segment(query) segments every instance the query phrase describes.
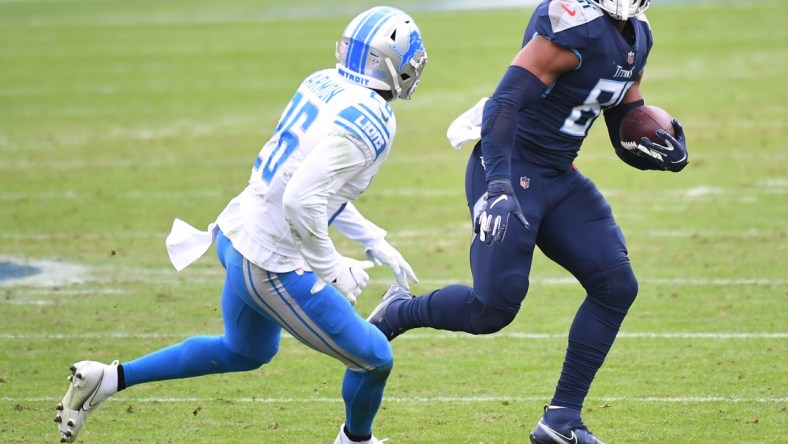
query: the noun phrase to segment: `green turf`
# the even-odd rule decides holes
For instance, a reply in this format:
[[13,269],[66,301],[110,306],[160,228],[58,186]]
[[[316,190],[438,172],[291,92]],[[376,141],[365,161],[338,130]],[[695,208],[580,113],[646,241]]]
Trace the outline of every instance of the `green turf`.
[[[211,253],[179,274],[168,263],[163,241],[175,216],[204,227],[244,185],[253,161],[297,84],[310,71],[333,65],[334,44],[346,21],[370,2],[352,1],[336,8],[322,1],[52,1],[0,1],[0,261],[44,260],[87,267],[90,279],[78,284],[27,286],[0,284],[0,443],[57,442],[53,408],[66,388],[67,367],[77,359],[127,360],[195,334],[222,332],[218,299],[223,274]],[[779,1],[678,4],[655,1],[649,15],[656,42],[642,87],[648,103],[664,107],[681,120],[688,135],[691,164],[680,174],[635,171],[616,159],[600,121],[592,131],[577,164],[605,192],[624,231],[642,290],[591,392],[583,416],[594,432],[610,443],[783,443],[788,433],[788,298],[788,199],[788,85],[788,32],[783,23],[788,4]],[[454,152],[443,135],[453,118],[492,90],[516,51],[529,10],[415,12],[431,58],[414,101],[394,103],[400,129],[391,157],[357,206],[390,232],[389,238],[410,261],[421,280],[414,292],[423,293],[453,281],[470,282],[466,251],[470,232],[462,188],[467,151]],[[478,338],[419,329],[394,342],[396,362],[374,433],[396,443],[523,443],[549,399],[560,371],[566,331],[583,293],[564,271],[537,254],[528,299],[518,319],[497,336]],[[117,395],[93,415],[79,438],[84,443],[331,443],[343,418],[340,364],[285,338],[278,358],[258,371],[142,385]],[[387,270],[377,269],[357,309],[367,315],[388,283]],[[341,251],[359,257],[360,248],[339,238]]]

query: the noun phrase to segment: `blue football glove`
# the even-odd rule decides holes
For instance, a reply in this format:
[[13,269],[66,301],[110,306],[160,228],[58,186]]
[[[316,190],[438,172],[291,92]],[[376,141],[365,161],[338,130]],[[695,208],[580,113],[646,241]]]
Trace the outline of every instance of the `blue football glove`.
[[485,206],[476,220],[474,226],[474,230],[479,236],[481,241],[490,246],[494,242],[501,242],[505,235],[510,214],[514,216],[527,230],[530,226],[524,216],[520,205],[515,195],[510,180],[506,179],[494,179],[489,182],[487,196]]
[[657,130],[657,135],[664,143],[664,145],[653,142],[648,138],[644,137],[637,146],[640,155],[650,159],[664,170],[675,172],[681,171],[688,164],[688,155],[684,133],[682,127],[675,118],[672,123],[675,130],[675,138],[662,129]]

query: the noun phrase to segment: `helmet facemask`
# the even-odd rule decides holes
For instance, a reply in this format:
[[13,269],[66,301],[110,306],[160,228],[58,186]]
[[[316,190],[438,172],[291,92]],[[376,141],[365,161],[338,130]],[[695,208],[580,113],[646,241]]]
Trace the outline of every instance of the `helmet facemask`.
[[591,0],[595,3],[608,14],[612,17],[617,20],[625,21],[642,13],[650,6],[650,0]]

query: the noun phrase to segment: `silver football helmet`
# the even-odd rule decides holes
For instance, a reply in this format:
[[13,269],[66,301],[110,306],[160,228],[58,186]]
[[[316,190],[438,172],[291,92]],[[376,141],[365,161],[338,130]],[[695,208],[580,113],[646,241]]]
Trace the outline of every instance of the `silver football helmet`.
[[410,99],[418,84],[422,72],[427,61],[427,56],[420,31],[413,19],[403,11],[391,7],[379,6],[368,10],[355,17],[346,28],[336,48],[337,70],[344,77],[353,82],[372,89],[391,91],[393,98]]
[[650,6],[650,0],[591,0],[595,3],[602,9],[615,19],[625,21],[644,12]]

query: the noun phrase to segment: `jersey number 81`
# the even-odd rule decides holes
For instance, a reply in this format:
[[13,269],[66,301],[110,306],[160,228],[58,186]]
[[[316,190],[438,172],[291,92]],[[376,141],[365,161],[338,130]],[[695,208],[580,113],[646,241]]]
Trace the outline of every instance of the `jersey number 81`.
[[593,89],[592,89],[582,105],[576,106],[565,120],[560,130],[567,134],[578,137],[585,137],[592,123],[600,114],[603,107],[611,107],[617,105],[623,98],[626,92],[635,82],[629,81],[625,82],[605,79],[600,79]]

